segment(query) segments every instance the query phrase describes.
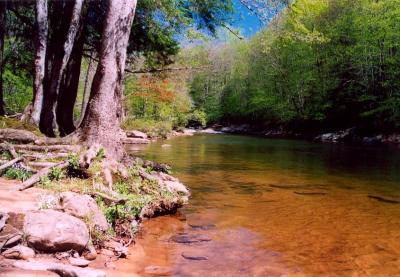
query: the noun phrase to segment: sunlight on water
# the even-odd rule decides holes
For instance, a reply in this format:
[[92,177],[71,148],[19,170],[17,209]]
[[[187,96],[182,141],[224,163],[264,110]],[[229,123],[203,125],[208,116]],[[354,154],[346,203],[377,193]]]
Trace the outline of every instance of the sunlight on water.
[[[239,136],[217,135],[198,135],[200,136],[178,138],[150,145],[141,155],[149,159],[171,163],[177,176],[191,188],[193,196],[190,203],[176,215],[152,219],[144,224],[144,230],[139,236],[138,245],[132,248],[133,252],[141,250],[140,273],[144,275],[195,276],[389,276],[400,275],[400,201],[400,151],[395,149],[350,147],[341,145],[323,145],[291,140],[274,140]],[[119,264],[121,272],[129,270],[129,261],[123,261]],[[167,142],[171,147],[160,147]]]

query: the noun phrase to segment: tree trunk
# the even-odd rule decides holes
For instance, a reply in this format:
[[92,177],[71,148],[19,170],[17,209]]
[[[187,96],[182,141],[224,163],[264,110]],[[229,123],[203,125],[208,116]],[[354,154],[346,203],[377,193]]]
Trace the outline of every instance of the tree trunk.
[[82,123],[85,113],[87,106],[89,95],[89,82],[93,79],[92,76],[91,71],[92,73],[92,66],[93,60],[90,56],[89,59],[88,68],[86,73],[84,87],[82,99],[82,103],[80,117],[78,122],[77,125],[78,126]]
[[[54,128],[55,106],[62,80],[63,74],[65,70],[71,54],[75,39],[80,23],[83,0],[75,0],[73,4],[70,20],[68,23],[68,29],[67,34],[64,40],[63,46],[60,52],[56,51],[54,57],[51,70],[50,77],[48,80],[48,85],[44,93],[43,105],[39,125],[41,132],[48,136],[53,137],[55,136]],[[71,3],[67,2],[67,6]]]
[[74,107],[77,95],[78,90],[81,66],[82,58],[83,54],[84,38],[84,31],[85,27],[84,24],[81,24],[75,43],[73,47],[70,59],[66,68],[65,76],[64,77],[60,88],[57,102],[56,113],[56,118],[59,129],[60,136],[65,136],[75,131],[74,118]]
[[108,0],[108,8],[103,31],[99,60],[91,89],[91,93],[87,109],[82,123],[78,130],[78,134],[81,140],[88,145],[99,143],[105,148],[107,157],[116,160],[120,159],[123,155],[122,142],[123,133],[120,127],[123,87],[123,77],[125,68],[126,54],[131,27],[134,18],[137,0]]
[[0,116],[4,116],[5,114],[4,105],[3,86],[3,82],[4,62],[4,43],[6,27],[5,28],[6,20],[6,6],[7,2],[5,1],[0,1]]
[[48,26],[48,5],[47,0],[36,0],[36,43],[35,66],[35,72],[33,89],[34,91],[33,103],[31,112],[30,117],[30,121],[35,124],[39,126],[40,117],[41,109],[42,111],[44,84],[43,84],[45,73],[45,63],[47,48]]

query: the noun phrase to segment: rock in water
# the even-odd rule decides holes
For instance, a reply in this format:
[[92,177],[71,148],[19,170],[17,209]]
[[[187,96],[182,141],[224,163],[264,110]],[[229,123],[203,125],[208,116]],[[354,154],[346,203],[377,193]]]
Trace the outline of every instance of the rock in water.
[[65,192],[60,195],[59,199],[58,208],[62,210],[66,213],[79,218],[89,218],[91,222],[94,226],[97,226],[100,230],[105,231],[109,228],[106,218],[97,205],[94,199],[87,195],[83,195],[71,192]]
[[3,252],[2,255],[7,258],[12,259],[18,259],[29,260],[27,259],[32,258],[36,255],[35,254],[34,250],[28,247],[22,245],[18,245],[16,246],[11,248]]
[[127,137],[134,138],[148,139],[148,138],[147,134],[144,133],[140,131],[134,130],[130,130],[132,131],[127,131],[126,133]]
[[26,213],[24,224],[24,231],[27,236],[28,245],[38,250],[52,252],[60,252],[70,250],[83,251],[89,240],[89,232],[87,227],[83,221],[68,214],[52,210],[44,210],[40,211],[33,211]]
[[177,234],[179,235],[175,235],[170,238],[173,242],[186,244],[204,242],[208,242],[212,239],[206,236],[194,234]]
[[208,258],[203,256],[197,256],[190,253],[187,253],[185,252],[181,254],[183,258],[187,259],[188,260],[201,261],[208,260]]

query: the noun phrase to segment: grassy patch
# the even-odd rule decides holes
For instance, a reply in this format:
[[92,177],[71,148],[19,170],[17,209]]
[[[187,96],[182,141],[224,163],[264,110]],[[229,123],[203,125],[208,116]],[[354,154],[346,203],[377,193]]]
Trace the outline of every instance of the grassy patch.
[[173,128],[173,123],[168,121],[157,121],[150,119],[136,119],[128,118],[123,122],[122,127],[125,130],[138,130],[143,132],[147,134],[151,137],[157,138],[156,137],[166,138]]
[[24,130],[30,131],[39,136],[41,136],[41,134],[38,128],[34,125],[14,118],[0,117],[0,127],[1,129],[8,128]]

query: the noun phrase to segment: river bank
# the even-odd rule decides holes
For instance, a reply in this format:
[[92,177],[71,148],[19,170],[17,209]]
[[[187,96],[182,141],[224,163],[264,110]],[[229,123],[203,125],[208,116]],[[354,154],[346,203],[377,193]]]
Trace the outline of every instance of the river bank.
[[[139,229],[142,221],[156,216],[175,212],[187,202],[190,192],[178,179],[172,176],[168,165],[127,155],[123,164],[110,164],[102,147],[94,146],[86,150],[79,150],[73,146],[36,145],[43,138],[23,129],[0,129],[3,142],[1,146],[1,172],[9,179],[22,179],[11,181],[0,177],[0,188],[2,196],[0,200],[0,276],[30,275],[56,273],[61,276],[119,276],[112,273],[116,270],[116,261],[129,255],[128,246],[134,242],[136,233]],[[129,131],[125,140],[127,146],[148,144],[150,140],[142,133],[135,131]],[[26,141],[29,144],[17,144]]]
[[350,128],[342,130],[315,134],[316,133],[308,134],[287,130],[280,128],[267,130],[263,128],[255,127],[245,124],[239,125],[230,125],[226,126],[218,125],[213,125],[208,128],[197,131],[201,133],[218,134],[218,133],[235,134],[250,135],[269,138],[303,139],[316,142],[329,143],[344,143],[354,145],[372,146],[383,145],[393,145],[397,146],[400,145],[400,133],[393,132],[384,134],[384,133],[369,135],[365,135],[362,131],[355,128]]

